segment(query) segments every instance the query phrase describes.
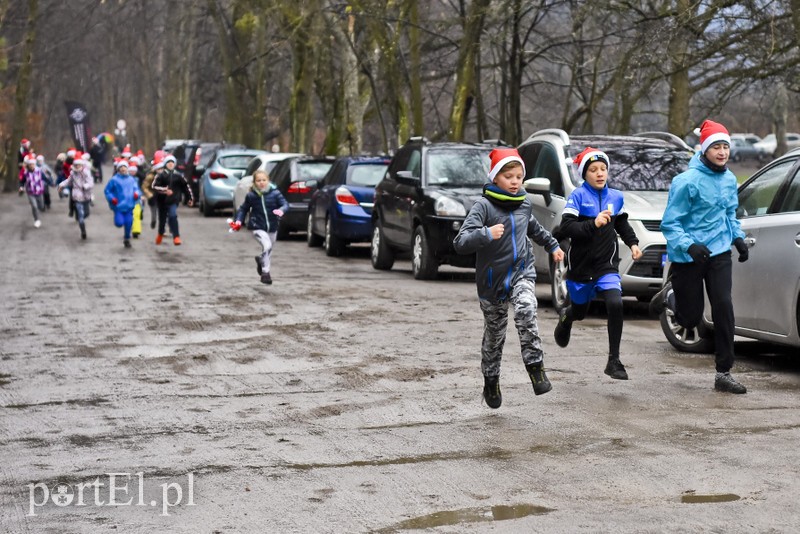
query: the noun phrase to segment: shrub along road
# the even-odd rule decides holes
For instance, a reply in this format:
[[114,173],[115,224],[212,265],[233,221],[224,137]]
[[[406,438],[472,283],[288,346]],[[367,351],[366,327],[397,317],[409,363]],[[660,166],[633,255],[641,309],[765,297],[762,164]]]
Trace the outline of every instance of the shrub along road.
[[641,303],[627,302],[622,356],[632,380],[614,381],[602,374],[607,347],[602,308],[574,328],[571,346],[560,350],[551,339],[556,316],[549,306],[547,284],[541,284],[539,318],[553,392],[535,398],[521,361],[516,333],[509,328],[502,378],[504,405],[495,411],[482,404],[479,356],[482,322],[471,271],[446,268],[436,282],[413,281],[408,261],[399,261],[392,272],[373,271],[364,246],[337,260],[307,247],[302,237],[277,243],[271,287],[259,284],[253,259],[258,245],[247,232],[228,234],[224,215],[205,219],[192,209],[179,210],[184,246],[155,245],[146,213],[144,235],[127,250],[105,204],[98,201],[87,224],[89,237],[85,243],[58,199],[37,230],[24,197],[0,195],[2,257],[0,337],[0,532],[21,532],[387,532],[443,526],[445,532],[793,531],[800,520],[797,508],[800,425],[798,368],[787,353],[749,342],[738,342],[736,375],[750,390],[744,397],[714,393],[711,357],[675,354]]

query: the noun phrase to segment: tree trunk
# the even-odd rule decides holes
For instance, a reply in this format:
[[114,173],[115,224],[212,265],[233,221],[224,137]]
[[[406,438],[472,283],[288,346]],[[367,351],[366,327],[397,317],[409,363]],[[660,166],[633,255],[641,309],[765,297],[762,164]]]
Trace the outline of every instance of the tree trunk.
[[473,0],[464,24],[464,31],[456,67],[456,80],[450,117],[449,132],[449,138],[454,141],[463,141],[469,107],[474,97],[472,93],[475,87],[474,80],[476,65],[476,50],[482,32],[486,11],[492,0]]
[[668,51],[671,67],[671,74],[669,78],[668,113],[668,131],[681,137],[688,133],[691,128],[690,114],[691,94],[689,67],[689,44],[692,39],[692,35],[688,27],[694,12],[690,6],[690,0],[677,0],[677,10],[675,35],[670,44]]
[[18,188],[19,172],[16,154],[19,140],[23,137],[27,125],[28,97],[30,90],[33,65],[32,56],[36,38],[36,23],[38,16],[38,0],[28,0],[28,15],[22,55],[15,91],[14,108],[11,139],[5,148],[5,169],[4,192],[12,191]]

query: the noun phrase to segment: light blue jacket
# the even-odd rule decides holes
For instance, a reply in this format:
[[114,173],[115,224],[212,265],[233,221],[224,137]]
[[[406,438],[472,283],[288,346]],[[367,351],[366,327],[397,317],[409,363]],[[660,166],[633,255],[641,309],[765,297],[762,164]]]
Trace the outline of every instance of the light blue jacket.
[[[127,174],[123,175],[118,173],[113,176],[105,187],[104,192],[110,208],[116,212],[124,213],[133,210],[135,204],[139,202],[142,197],[142,193],[140,189],[136,178]],[[112,203],[112,198],[116,198],[118,202],[116,206]]]
[[734,240],[739,237],[744,238],[744,234],[736,217],[736,210],[738,206],[737,183],[735,175],[729,170],[717,173],[701,162],[699,151],[690,161],[688,170],[678,175],[673,179],[669,192],[668,201],[662,222],[660,227],[667,241],[667,250],[669,259],[674,262],[687,263],[693,261],[687,250],[694,243],[704,244],[711,252],[712,257],[729,251]]

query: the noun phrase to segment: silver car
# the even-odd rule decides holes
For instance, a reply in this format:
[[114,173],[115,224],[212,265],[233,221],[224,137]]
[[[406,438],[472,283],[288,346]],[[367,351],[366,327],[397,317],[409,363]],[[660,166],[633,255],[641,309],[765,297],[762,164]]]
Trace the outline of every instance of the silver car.
[[253,183],[253,174],[258,170],[265,170],[271,177],[271,172],[277,163],[289,157],[298,156],[303,155],[298,153],[285,153],[265,152],[252,159],[245,170],[242,178],[236,185],[233,197],[233,204],[234,214],[242,204]]
[[[777,344],[800,347],[800,224],[800,149],[795,149],[765,166],[739,187],[739,205],[737,216],[746,235],[745,241],[750,249],[749,260],[741,264],[734,259],[732,274],[733,282],[732,297],[734,309],[736,335]],[[702,326],[696,329],[686,329],[677,324],[672,313],[666,309],[660,317],[662,329],[668,341],[679,350],[686,352],[706,353],[714,351],[713,326],[707,295]],[[663,280],[668,277],[669,263]]]
[[[526,166],[526,187],[537,219],[550,233],[557,229],[568,197],[582,183],[572,159],[589,145],[608,153],[610,160],[608,186],[624,192],[626,211],[629,215],[629,221],[637,236],[643,255],[637,262],[633,261],[628,247],[621,244],[619,270],[621,275],[623,295],[636,297],[643,302],[648,301],[661,287],[664,264],[666,260],[666,242],[660,230],[660,226],[672,177],[687,169],[692,153],[690,147],[673,135],[661,132],[652,132],[631,136],[590,135],[570,136],[562,130],[550,129],[534,133],[518,147]],[[564,277],[566,270],[564,262],[554,263],[543,248],[534,244],[536,271],[551,281],[551,294],[554,307],[559,310],[568,304],[568,295]],[[561,243],[565,251],[569,243]]]

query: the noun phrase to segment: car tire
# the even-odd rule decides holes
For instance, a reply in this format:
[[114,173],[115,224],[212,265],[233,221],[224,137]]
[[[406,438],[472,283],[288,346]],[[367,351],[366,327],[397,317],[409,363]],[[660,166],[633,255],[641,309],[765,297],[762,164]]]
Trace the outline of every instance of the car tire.
[[201,210],[205,218],[206,217],[210,217],[214,214],[214,210],[203,197],[202,195],[200,196],[201,202]]
[[414,278],[418,280],[428,280],[436,278],[438,271],[438,263],[431,250],[422,225],[416,227],[413,238],[412,251],[412,270]]
[[667,340],[673,347],[682,352],[691,353],[706,354],[714,352],[714,341],[712,337],[704,337],[698,328],[688,329],[680,325],[675,320],[674,315],[670,310],[665,310],[660,317],[660,322],[662,330]]
[[[570,300],[565,277],[567,270],[565,259],[556,263],[551,256],[549,260],[549,267],[551,291],[551,298],[554,309],[559,313],[570,304]],[[567,254],[567,248],[565,244],[560,245],[565,254]]]
[[311,211],[308,216],[307,227],[307,245],[310,247],[317,247],[321,246],[323,242],[323,238],[314,234],[313,229],[313,216]]
[[346,245],[342,240],[333,234],[332,224],[330,217],[326,217],[324,243],[324,249],[327,256],[334,257],[342,255]]
[[380,219],[375,219],[370,244],[370,250],[371,262],[374,269],[381,270],[387,270],[391,269],[394,263],[394,254],[385,239],[380,223]]
[[290,229],[288,228],[279,221],[276,236],[276,240],[287,240],[290,233]]

